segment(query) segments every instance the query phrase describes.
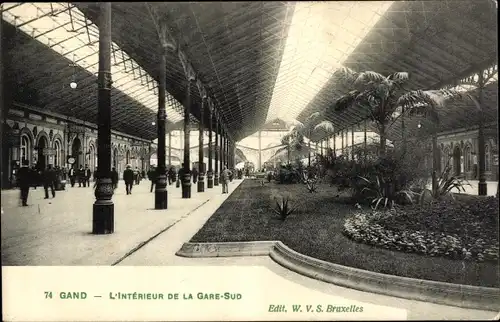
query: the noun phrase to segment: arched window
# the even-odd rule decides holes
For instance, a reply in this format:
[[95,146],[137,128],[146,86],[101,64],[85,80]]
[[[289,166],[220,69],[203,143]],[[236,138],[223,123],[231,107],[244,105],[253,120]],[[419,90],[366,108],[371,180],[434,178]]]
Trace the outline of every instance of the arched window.
[[465,171],[468,172],[472,170],[471,167],[472,161],[472,157],[471,148],[470,146],[466,146],[464,154],[465,156],[465,161],[464,159],[465,165]]
[[31,146],[29,137],[25,134],[24,133],[21,137],[20,157],[21,164],[25,163],[24,162],[24,161],[28,161],[28,164],[29,166],[31,162],[30,158],[31,152],[30,154],[31,148]]
[[54,143],[55,154],[54,155],[54,166],[61,166],[61,144],[59,140],[55,140]]
[[485,171],[491,171],[491,150],[489,144],[486,144],[485,147]]

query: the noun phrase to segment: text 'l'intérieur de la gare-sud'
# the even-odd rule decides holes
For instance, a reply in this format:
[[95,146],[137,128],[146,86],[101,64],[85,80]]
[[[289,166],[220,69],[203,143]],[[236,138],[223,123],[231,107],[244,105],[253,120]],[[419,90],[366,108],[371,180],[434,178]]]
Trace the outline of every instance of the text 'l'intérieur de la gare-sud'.
[[206,292],[182,293],[156,293],[134,292],[108,292],[106,297],[100,294],[90,295],[86,292],[59,292],[45,291],[45,299],[54,299],[54,293],[56,294],[55,298],[66,300],[83,300],[91,298],[106,298],[110,300],[241,300],[243,297],[241,293],[223,292],[214,292],[210,293]]

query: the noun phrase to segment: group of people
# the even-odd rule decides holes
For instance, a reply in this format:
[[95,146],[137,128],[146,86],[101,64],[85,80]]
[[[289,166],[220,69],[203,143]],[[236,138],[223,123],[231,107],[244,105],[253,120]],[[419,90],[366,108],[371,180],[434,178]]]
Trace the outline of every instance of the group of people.
[[51,165],[48,165],[46,169],[40,170],[35,169],[37,168],[29,168],[26,160],[23,163],[17,172],[17,182],[20,189],[20,197],[22,206],[27,206],[27,200],[29,195],[29,191],[30,187],[36,188],[39,184],[43,184],[45,195],[45,199],[49,199],[49,188],[53,199],[56,195],[56,186],[61,180],[61,176],[63,175],[63,171],[59,168],[55,168]]
[[[176,181],[176,187],[179,187],[185,172],[183,163],[177,172],[176,167],[172,166],[167,169],[165,175],[167,176],[168,184],[170,185]],[[233,172],[224,166],[222,171],[220,175],[220,180],[222,187],[222,193],[228,193],[228,186],[229,182],[233,180]],[[158,176],[158,168],[152,167],[147,173],[149,181],[151,181],[150,192],[153,192]],[[198,178],[199,174],[197,169],[193,168],[190,173],[193,180],[193,183],[197,183]]]
[[[69,176],[71,187],[75,187],[74,186],[77,181],[80,187],[89,187],[90,185],[90,180],[92,173],[88,166],[89,165],[85,165],[85,169],[82,165],[79,169],[75,169],[73,165],[69,171]],[[95,178],[95,174],[94,172],[94,176]]]
[[[73,165],[69,171],[48,165],[47,169],[39,170],[29,168],[27,162],[23,163],[17,174],[17,181],[20,188],[22,206],[27,206],[27,202],[30,186],[35,188],[42,182],[45,193],[45,199],[49,199],[49,188],[53,199],[56,194],[56,186],[68,178],[72,188],[77,182],[79,187],[90,187],[90,180],[92,176],[92,172],[88,166],[80,166],[77,170]],[[123,173],[123,178],[127,195],[132,194],[132,188],[134,184],[137,185],[146,177],[146,172],[137,168],[132,169],[131,165],[127,165]],[[175,181],[178,188],[185,173],[183,164],[178,171],[173,166],[168,168],[165,173],[169,186]],[[228,188],[229,182],[233,180],[233,172],[224,166],[220,176],[220,182],[222,186],[222,193],[228,193]],[[147,176],[151,183],[150,192],[153,192],[158,175],[158,169],[153,167],[147,172]],[[114,166],[111,171],[111,178],[114,190],[118,187],[119,175]],[[198,173],[197,169],[193,169],[190,174],[195,184],[198,179]],[[97,168],[93,173],[94,181],[97,176]]]

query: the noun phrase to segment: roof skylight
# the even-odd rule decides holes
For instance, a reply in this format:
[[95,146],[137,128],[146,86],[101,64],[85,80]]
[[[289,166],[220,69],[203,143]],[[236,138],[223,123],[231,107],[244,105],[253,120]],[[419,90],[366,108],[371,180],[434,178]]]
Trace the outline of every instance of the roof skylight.
[[333,73],[337,70],[391,5],[392,1],[334,1],[330,2],[297,2],[289,31],[266,122],[279,118],[288,121],[296,118],[328,81]]
[[[99,58],[98,49],[99,32],[98,27],[89,20],[75,7],[67,3],[10,3],[4,4],[3,19],[63,56],[80,67],[95,75],[98,73],[98,62]],[[113,87],[119,90],[142,105],[155,112],[158,110],[158,96],[155,81],[134,61],[113,42],[112,47],[112,62],[111,71],[113,78]],[[175,99],[167,92],[166,108],[167,120],[173,123],[183,120],[183,115],[174,107]],[[148,88],[148,82],[155,84],[152,88]],[[135,67],[135,75],[131,71]]]

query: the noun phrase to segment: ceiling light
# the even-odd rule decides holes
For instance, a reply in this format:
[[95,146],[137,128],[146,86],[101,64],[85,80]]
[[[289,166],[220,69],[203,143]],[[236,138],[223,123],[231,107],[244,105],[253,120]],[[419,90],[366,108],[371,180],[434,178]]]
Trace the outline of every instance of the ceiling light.
[[423,127],[421,126],[423,125],[419,122],[417,126],[419,128]]
[[73,89],[76,89],[77,87],[77,83],[73,81],[70,83],[70,87]]

